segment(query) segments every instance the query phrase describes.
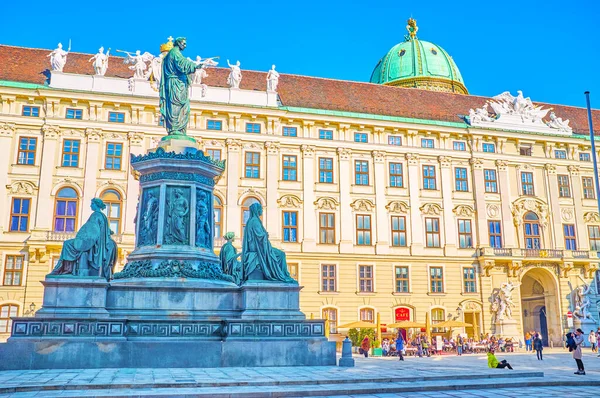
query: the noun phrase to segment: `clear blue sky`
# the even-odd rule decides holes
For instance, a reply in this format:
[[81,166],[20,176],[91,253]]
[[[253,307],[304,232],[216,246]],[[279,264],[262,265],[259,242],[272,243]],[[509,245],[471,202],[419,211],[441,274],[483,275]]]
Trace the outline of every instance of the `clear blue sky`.
[[177,6],[175,1],[67,1],[53,2],[34,0],[25,1],[0,1],[1,30],[0,43],[51,49],[60,41],[66,45],[71,37],[73,51],[94,53],[101,46],[131,51],[138,49],[157,54],[159,45],[170,35],[188,37],[187,56],[221,56],[221,62],[240,60],[242,69],[267,70],[273,62],[280,72],[367,82],[377,61],[395,44],[403,40],[407,18],[412,15],[418,21],[420,39],[431,41],[445,48],[458,64],[470,94],[492,96],[508,90],[515,94],[518,88],[535,101],[585,106],[584,90],[592,91],[592,107],[600,108],[600,0],[542,1],[532,0],[484,2],[480,1],[351,1],[223,1],[181,0]]

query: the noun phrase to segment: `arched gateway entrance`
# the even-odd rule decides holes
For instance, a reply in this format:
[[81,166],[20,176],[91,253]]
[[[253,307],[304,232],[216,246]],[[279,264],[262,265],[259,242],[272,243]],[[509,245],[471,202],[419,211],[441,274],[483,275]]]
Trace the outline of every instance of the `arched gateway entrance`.
[[558,305],[558,296],[556,280],[553,274],[545,269],[538,268],[529,270],[522,276],[520,289],[521,297],[521,306],[523,325],[523,332],[534,330],[542,335],[544,345],[548,346],[551,339],[555,342],[560,341],[562,331],[560,321],[560,311]]

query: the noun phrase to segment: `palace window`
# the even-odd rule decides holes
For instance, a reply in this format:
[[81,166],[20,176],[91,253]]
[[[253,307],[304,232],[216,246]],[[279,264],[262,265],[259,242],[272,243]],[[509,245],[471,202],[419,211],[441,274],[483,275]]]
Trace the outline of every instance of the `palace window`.
[[24,255],[7,255],[5,258],[5,262],[3,284],[5,286],[19,286],[22,284],[22,280],[24,260]]
[[106,207],[103,211],[107,217],[109,222],[110,228],[115,234],[119,234],[121,231],[120,227],[121,225],[121,213],[122,203],[121,196],[118,191],[112,189],[104,191],[100,198],[105,203]]
[[334,224],[335,220],[335,213],[319,213],[319,244],[335,244],[335,228]]
[[73,233],[76,229],[76,222],[78,206],[78,196],[76,191],[70,187],[66,187],[57,192],[55,205],[54,228],[54,232],[62,232]]
[[222,227],[223,227],[223,205],[221,199],[215,195],[214,198],[214,238],[219,239],[224,235]]
[[338,323],[337,309],[333,308],[324,308],[322,311],[322,315],[323,319],[325,319],[329,321],[329,332],[330,334],[334,334],[338,333],[337,327]]
[[473,248],[472,230],[471,225],[471,220],[458,220],[459,244],[459,248]]
[[17,162],[20,165],[35,165],[36,150],[37,142],[37,138],[33,137],[20,137],[19,142]]
[[488,221],[489,239],[490,247],[495,248],[502,248],[502,240],[501,225],[501,221],[497,221]]
[[591,161],[591,157],[590,153],[580,153],[579,156],[579,160],[585,162],[589,162]]
[[356,185],[369,185],[369,166],[368,161],[355,160],[355,181]]
[[467,169],[459,167],[455,168],[455,190],[457,191],[464,192],[468,192],[468,190]]
[[105,165],[105,169],[110,170],[121,170],[122,160],[122,155],[123,143],[107,143],[106,152]]
[[333,183],[333,158],[319,158],[319,183]]
[[261,127],[260,123],[246,123],[246,130],[245,128],[246,133],[255,133],[257,134],[261,132]]
[[298,218],[298,211],[283,211],[283,242],[297,242]]
[[444,293],[443,286],[443,267],[430,267],[430,293]]
[[40,107],[36,106],[23,106],[22,111],[22,116],[33,117],[39,117],[39,115]]
[[521,146],[519,149],[520,155],[523,156],[532,156],[532,147],[528,145],[526,146]]
[[30,207],[31,199],[27,198],[12,198],[11,215],[10,229],[8,230],[11,232],[28,232]]
[[600,226],[596,225],[592,225],[594,226],[588,226],[588,231],[590,247],[590,250],[598,252],[600,251]]
[[295,127],[283,127],[283,136],[293,137],[297,137],[297,128]]
[[564,237],[565,241],[565,249],[568,250],[577,250],[576,236],[575,231],[575,225],[573,224],[563,224]]
[[595,190],[593,179],[592,177],[582,177],[583,193],[584,200],[585,199],[596,199]]
[[207,149],[207,155],[213,159],[217,161],[220,161],[221,159],[222,153],[220,149]]
[[[445,319],[445,311],[442,309],[436,308],[431,311],[432,326],[433,325],[443,322]],[[433,333],[442,333],[444,332],[444,328],[439,328],[433,327],[432,330]]]
[[398,146],[402,146],[402,136],[397,136],[392,135],[388,136],[388,143],[389,145]]
[[476,289],[475,268],[473,267],[467,267],[463,268],[463,279],[464,293],[476,293]]
[[522,195],[533,196],[534,194],[533,173],[529,172],[522,172],[521,175],[522,191]]
[[287,267],[289,275],[295,280],[298,280],[299,268],[298,263],[287,263]]
[[392,246],[397,247],[407,247],[406,230],[406,218],[403,216],[391,216],[392,238]]
[[18,316],[18,306],[16,305],[7,304],[0,306],[0,333],[10,333],[12,328],[12,318]]
[[466,151],[466,143],[463,141],[454,141],[453,144],[453,150],[458,151]]
[[220,120],[213,120],[209,119],[208,121],[207,119],[207,130],[211,130],[222,131],[222,121]]
[[63,141],[62,162],[62,167],[78,167],[79,156],[80,148],[80,140],[74,140],[66,139]]
[[319,139],[324,140],[333,140],[333,131],[331,130],[326,130],[320,129],[319,132]]
[[570,185],[569,176],[567,175],[558,175],[557,177],[558,181],[559,193],[559,197],[570,198],[571,196]]
[[564,150],[555,150],[554,152],[556,160],[557,159],[567,159],[567,152]]
[[81,109],[67,108],[66,111],[66,119],[76,119],[81,120],[82,118],[82,111]]
[[364,308],[360,310],[360,320],[363,321],[367,322],[374,323],[375,316],[374,314],[374,310],[370,308]]
[[354,133],[354,141],[360,143],[367,143],[368,141],[368,135],[365,133]]
[[436,179],[435,166],[424,165],[423,167],[422,165],[423,175],[423,189],[428,190],[436,190]]
[[260,153],[254,152],[246,152],[245,157],[245,178],[249,178],[256,179],[260,178]]
[[125,121],[125,113],[121,112],[109,112],[109,117],[108,121],[110,122],[117,123],[124,123]]
[[373,285],[373,265],[359,265],[359,292],[374,292]]
[[425,218],[426,232],[426,247],[435,248],[440,247],[440,237],[439,222],[439,218]]
[[409,293],[409,270],[407,266],[395,266],[395,291],[398,293]]
[[250,212],[249,209],[252,204],[257,203],[261,203],[257,198],[253,197],[248,197],[243,201],[241,210],[242,212],[242,219],[241,234],[243,234],[246,224],[250,216]]
[[496,149],[495,144],[491,143],[483,143],[482,148],[484,153],[495,153],[496,151]]
[[297,181],[297,156],[293,155],[283,155],[283,181]]
[[421,147],[424,148],[434,148],[434,141],[435,140],[431,139],[422,138],[421,141]]
[[541,249],[541,240],[539,220],[538,216],[534,212],[529,212],[524,215],[524,225],[525,245],[526,249]]
[[403,167],[402,163],[389,163],[389,179],[390,187],[403,187]]
[[496,193],[498,192],[497,185],[497,177],[496,170],[490,169],[486,169],[484,170],[485,192],[492,193]]
[[356,245],[371,245],[371,215],[356,215]]
[[323,292],[336,292],[336,265],[332,264],[321,264],[321,273],[322,277],[321,290]]

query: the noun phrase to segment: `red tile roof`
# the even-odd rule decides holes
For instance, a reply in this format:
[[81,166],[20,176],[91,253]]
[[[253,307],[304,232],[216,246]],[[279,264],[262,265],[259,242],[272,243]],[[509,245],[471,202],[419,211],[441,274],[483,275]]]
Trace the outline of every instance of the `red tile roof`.
[[[386,86],[368,83],[337,80],[286,74],[281,74],[278,92],[283,105],[288,106],[363,113],[456,122],[461,122],[460,115],[468,114],[469,109],[481,107],[489,97],[437,92],[416,89]],[[0,80],[44,84],[48,84],[49,72],[49,60],[47,56],[51,50],[0,45]],[[577,134],[589,134],[586,109],[569,106],[537,103],[547,108],[552,107],[559,118],[570,119],[570,125]],[[71,52],[63,72],[83,74],[93,74],[92,64],[88,60],[93,55]],[[243,70],[242,89],[265,91],[266,87],[266,72]],[[123,58],[110,55],[107,76],[127,78],[132,76],[132,71],[122,62]],[[211,68],[205,81],[207,85],[225,87],[229,68]],[[593,110],[593,120],[596,134],[600,134],[600,110]]]

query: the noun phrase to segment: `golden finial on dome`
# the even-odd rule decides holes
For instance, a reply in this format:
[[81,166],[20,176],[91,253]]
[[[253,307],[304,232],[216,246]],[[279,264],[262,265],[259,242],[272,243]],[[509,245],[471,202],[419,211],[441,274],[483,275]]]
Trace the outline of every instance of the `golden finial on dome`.
[[173,47],[173,37],[171,36],[168,37],[168,42],[160,45],[160,51],[161,53],[170,51]]
[[408,32],[411,39],[415,39],[417,34],[418,28],[416,20],[411,17],[411,18],[408,19],[406,28]]

